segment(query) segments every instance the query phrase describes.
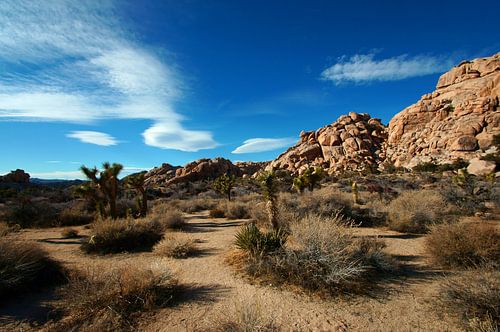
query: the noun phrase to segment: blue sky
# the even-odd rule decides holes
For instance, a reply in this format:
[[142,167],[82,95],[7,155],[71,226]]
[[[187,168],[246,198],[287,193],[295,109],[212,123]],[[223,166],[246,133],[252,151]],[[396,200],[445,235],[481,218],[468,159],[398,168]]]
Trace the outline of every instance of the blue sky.
[[[16,168],[23,168],[38,178],[76,178],[79,165],[99,165],[104,161],[119,162],[125,165],[126,173],[157,166],[164,162],[181,165],[198,158],[222,156],[234,160],[271,160],[296,141],[301,130],[312,130],[335,121],[339,116],[351,111],[368,113],[387,123],[394,114],[418,100],[420,96],[433,90],[439,75],[464,59],[487,56],[500,51],[500,31],[497,17],[500,7],[499,1],[481,1],[473,4],[463,1],[238,1],[234,0],[104,1],[47,1],[3,0],[0,6],[0,174]],[[481,15],[470,14],[476,8]]]

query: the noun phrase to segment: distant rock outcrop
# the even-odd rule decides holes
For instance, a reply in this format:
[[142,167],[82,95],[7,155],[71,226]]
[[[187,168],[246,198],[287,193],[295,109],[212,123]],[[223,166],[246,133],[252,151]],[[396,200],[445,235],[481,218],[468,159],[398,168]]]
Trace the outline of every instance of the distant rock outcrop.
[[23,170],[21,169],[16,169],[15,171],[11,171],[11,172],[3,176],[0,176],[0,182],[7,183],[28,184],[29,184],[30,180],[30,175]]
[[145,178],[145,182],[146,186],[151,188],[161,186],[167,186],[180,183],[193,182],[197,181],[214,179],[224,174],[231,174],[237,176],[252,175],[262,169],[266,163],[242,162],[234,164],[229,160],[222,158],[215,158],[213,159],[200,159],[187,164],[184,167],[174,166],[165,163],[160,167],[155,168],[146,173]]
[[433,161],[437,163],[448,163],[460,158],[468,160],[479,157],[483,151],[488,150],[493,144],[494,136],[500,134],[500,116],[499,107],[500,85],[500,52],[491,57],[478,59],[471,61],[465,61],[440,77],[435,91],[422,97],[417,103],[408,107],[393,117],[389,124],[389,135],[386,150],[387,158],[397,166],[402,166],[410,168],[422,162]]
[[268,164],[267,169],[285,169],[295,174],[301,173],[310,166],[319,166],[327,170],[331,173],[348,170],[355,171],[361,171],[367,168],[376,167],[378,163],[384,159],[384,154],[382,150],[382,145],[387,137],[387,129],[378,119],[369,117],[370,115],[351,112],[338,118],[336,122],[311,132],[301,132],[299,142]]

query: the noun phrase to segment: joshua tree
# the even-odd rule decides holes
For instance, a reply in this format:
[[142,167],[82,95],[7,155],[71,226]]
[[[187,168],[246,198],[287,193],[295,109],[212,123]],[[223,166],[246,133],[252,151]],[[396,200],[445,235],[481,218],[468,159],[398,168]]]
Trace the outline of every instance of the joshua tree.
[[258,179],[261,184],[262,189],[262,193],[266,201],[266,208],[268,215],[269,221],[275,231],[279,229],[278,218],[277,197],[277,192],[278,192],[276,176],[274,172],[270,171],[261,174]]
[[[317,185],[324,177],[324,172],[322,168],[320,167],[309,167],[298,177],[302,183],[303,187],[308,187],[310,191],[313,191],[314,189]],[[294,179],[294,183],[295,185],[295,181]]]
[[226,195],[229,201],[231,200],[231,190],[233,189],[234,185],[236,182],[236,176],[232,175],[225,174],[220,176],[215,180],[213,184],[213,188],[218,192],[224,195]]
[[106,203],[109,205],[110,215],[113,219],[117,218],[116,200],[117,198],[119,183],[118,176],[123,167],[121,164],[114,163],[111,165],[106,161],[103,165],[103,170],[99,171],[96,167],[90,169],[85,166],[81,166],[81,170],[91,183],[88,185],[94,189],[82,187],[80,190],[83,194],[85,191],[88,198],[92,194],[93,189],[95,194],[96,200],[98,202],[98,210],[104,217],[104,209],[100,207],[100,204],[104,205]]
[[296,190],[301,194],[303,193],[306,187],[307,186],[305,177],[301,175],[294,178],[293,179],[293,183],[292,188]]
[[147,213],[147,207],[148,209],[147,200],[147,194],[146,189],[144,183],[145,177],[145,173],[141,173],[134,176],[129,177],[126,184],[130,188],[136,190],[137,194],[137,205],[140,212],[140,217],[145,217]]

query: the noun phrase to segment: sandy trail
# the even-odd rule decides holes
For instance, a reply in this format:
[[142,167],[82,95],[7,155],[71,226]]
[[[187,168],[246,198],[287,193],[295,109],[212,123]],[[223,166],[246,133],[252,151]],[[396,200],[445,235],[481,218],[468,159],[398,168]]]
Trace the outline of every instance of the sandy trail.
[[[209,219],[207,211],[186,216],[190,225],[189,235],[198,241],[199,253],[193,257],[182,259],[159,258],[152,253],[141,253],[100,256],[83,254],[79,249],[79,240],[62,240],[59,229],[27,230],[10,236],[27,240],[35,240],[50,252],[52,256],[71,268],[79,268],[101,264],[126,265],[142,263],[164,265],[171,269],[175,278],[188,288],[177,305],[146,314],[139,324],[140,331],[206,331],[224,320],[231,319],[245,302],[254,305],[264,318],[271,319],[285,331],[456,331],[460,329],[452,323],[452,319],[437,316],[427,303],[432,297],[436,282],[443,274],[429,269],[423,250],[423,238],[377,228],[360,228],[355,231],[360,235],[381,237],[387,244],[386,250],[407,266],[409,273],[384,285],[381,292],[372,297],[359,297],[348,299],[323,300],[316,297],[301,294],[271,285],[254,284],[238,275],[223,261],[232,247],[234,235],[244,220]],[[14,318],[19,320],[30,311],[40,310],[44,303],[39,294],[34,304],[30,302],[35,295],[15,303],[28,303],[31,307],[13,317],[16,306],[0,307],[0,318]],[[88,234],[88,230],[77,226],[82,235]]]
[[255,285],[237,275],[224,261],[226,253],[231,250],[235,232],[244,221],[229,221],[222,219],[211,220],[205,214],[189,215],[189,222],[193,227],[192,236],[200,241],[201,255],[183,260],[168,259],[167,263],[181,283],[191,285],[202,290],[203,294],[200,300],[188,301],[172,309],[160,310],[150,322],[143,322],[142,329],[150,331],[203,331],[223,320],[233,317],[243,302],[249,302],[258,307],[262,315],[274,320],[285,331],[438,331],[448,331],[457,330],[431,312],[424,301],[431,295],[435,272],[425,268],[426,258],[423,253],[423,238],[380,229],[362,228],[357,231],[360,235],[381,237],[387,244],[387,251],[411,267],[420,269],[399,280],[392,282],[380,295],[374,298],[363,297],[346,300],[324,300],[286,290],[270,285]]

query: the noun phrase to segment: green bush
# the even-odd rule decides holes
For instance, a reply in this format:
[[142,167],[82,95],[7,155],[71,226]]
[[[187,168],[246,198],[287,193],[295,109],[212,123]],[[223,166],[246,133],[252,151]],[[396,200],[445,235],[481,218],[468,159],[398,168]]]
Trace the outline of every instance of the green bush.
[[261,232],[255,224],[251,223],[242,227],[236,235],[235,244],[238,248],[254,256],[266,254],[276,251],[283,247],[287,240],[288,234],[281,230],[266,232]]

